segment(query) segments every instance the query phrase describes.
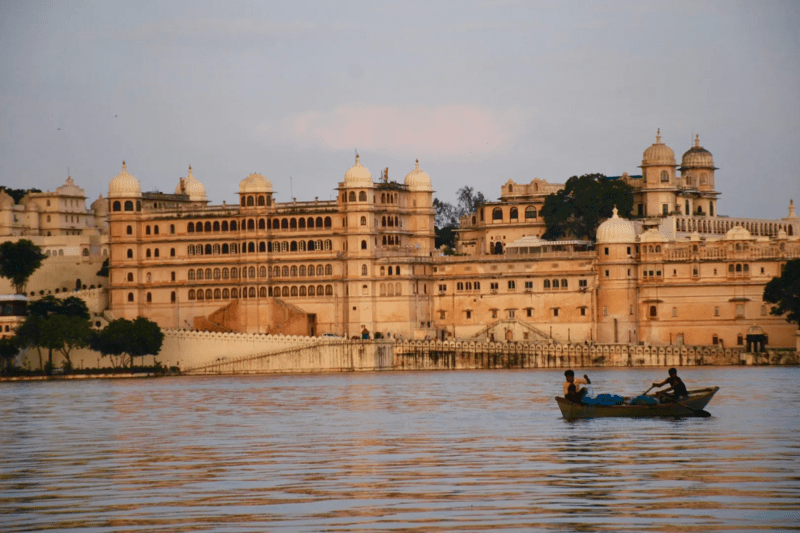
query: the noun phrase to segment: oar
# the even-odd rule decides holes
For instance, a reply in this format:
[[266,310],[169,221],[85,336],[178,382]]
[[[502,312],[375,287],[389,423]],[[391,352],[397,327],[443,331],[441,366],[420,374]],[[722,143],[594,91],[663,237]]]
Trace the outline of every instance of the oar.
[[655,387],[651,385],[651,387],[647,389],[648,390],[644,391],[645,392],[641,394],[643,395],[646,395],[650,390],[654,388]]
[[672,402],[685,408],[692,412],[696,416],[706,418],[712,416],[708,411],[695,409],[666,395],[661,398],[665,398]]

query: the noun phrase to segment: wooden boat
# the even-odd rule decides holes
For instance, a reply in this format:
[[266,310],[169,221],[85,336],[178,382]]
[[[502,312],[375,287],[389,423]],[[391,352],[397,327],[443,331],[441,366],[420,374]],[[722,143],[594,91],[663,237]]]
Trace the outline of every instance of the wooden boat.
[[664,417],[678,418],[689,417],[707,417],[711,415],[702,409],[710,402],[719,387],[689,390],[689,396],[678,401],[665,400],[657,405],[629,405],[630,398],[626,398],[626,404],[612,406],[577,404],[568,401],[562,397],[555,398],[565,419],[582,419],[606,417],[624,417],[641,418]]

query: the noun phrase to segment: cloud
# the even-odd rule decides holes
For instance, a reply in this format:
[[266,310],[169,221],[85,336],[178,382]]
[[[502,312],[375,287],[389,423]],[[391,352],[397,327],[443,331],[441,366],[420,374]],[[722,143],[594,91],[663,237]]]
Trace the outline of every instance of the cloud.
[[277,122],[260,124],[257,134],[260,141],[275,144],[290,144],[302,149],[319,148],[334,151],[351,150],[355,148],[401,157],[418,156],[454,157],[477,156],[509,149],[526,126],[522,113],[509,111],[499,112],[466,105],[446,105],[431,108],[418,106],[406,108],[383,106],[344,106],[326,112],[310,111],[289,116]]

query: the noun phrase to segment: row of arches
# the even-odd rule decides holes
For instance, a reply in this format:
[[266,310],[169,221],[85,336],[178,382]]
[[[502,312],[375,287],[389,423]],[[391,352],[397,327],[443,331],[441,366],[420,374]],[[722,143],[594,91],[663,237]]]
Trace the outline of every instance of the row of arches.
[[272,202],[271,200],[271,196],[260,195],[256,196],[250,195],[242,195],[240,199],[240,203],[242,207],[266,206],[270,206]]
[[348,193],[342,193],[342,202],[356,202],[358,197],[358,201],[363,202],[367,202],[367,193],[364,191],[360,191],[356,197],[356,191],[351,191]]
[[271,276],[275,278],[280,277],[310,277],[333,276],[333,267],[331,264],[323,265],[311,265],[278,266],[270,267],[263,266],[257,267],[252,266],[239,268],[224,268],[188,269],[187,276],[187,280],[236,279],[253,279],[257,276],[263,278]]
[[402,292],[401,283],[381,283],[379,286],[379,296],[401,296]]
[[[134,202],[130,200],[126,200],[122,205],[120,201],[114,201],[112,204],[112,211],[118,212],[123,210],[123,206],[125,211],[134,211]],[[141,202],[136,200],[135,205],[136,211],[141,211]]]
[[190,289],[188,292],[188,300],[221,300],[240,298],[295,297],[333,296],[333,285],[301,285],[299,286],[267,287],[224,288],[208,289]]
[[246,219],[238,223],[235,220],[231,221],[211,221],[187,223],[187,233],[211,232],[244,231],[257,230],[278,230],[328,228],[332,228],[332,218],[328,216],[326,217],[307,217]]
[[736,226],[740,226],[748,230],[752,235],[759,236],[776,236],[780,230],[784,230],[788,236],[793,236],[793,226],[790,224],[785,224],[773,222],[745,221],[737,221],[703,218],[679,218],[676,222],[678,230],[684,232],[692,232],[696,231],[700,233],[724,234]]
[[[532,206],[527,206],[524,213],[526,220],[537,219],[538,217],[538,212],[536,207]],[[492,221],[501,221],[505,220],[504,213],[504,209],[496,206],[492,211]],[[519,211],[517,207],[511,207],[508,212],[508,218],[510,221],[519,220]],[[473,225],[476,222],[473,216]]]
[[[314,240],[304,241],[273,241],[249,242],[241,243],[241,253],[269,253],[292,252],[321,251],[331,251],[333,246],[331,240]],[[222,244],[199,244],[187,246],[187,256],[200,255],[238,254],[240,249],[239,243],[224,243]]]

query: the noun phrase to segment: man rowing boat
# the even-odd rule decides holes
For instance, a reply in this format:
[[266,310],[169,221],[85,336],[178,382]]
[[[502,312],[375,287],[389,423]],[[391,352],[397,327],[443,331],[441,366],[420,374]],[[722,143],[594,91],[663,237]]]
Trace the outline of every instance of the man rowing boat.
[[[664,381],[660,383],[652,383],[653,387],[661,387],[669,383],[669,388],[657,392],[655,396],[667,396],[672,399],[678,399],[682,397],[688,397],[688,392],[686,387],[682,380],[677,375],[677,370],[671,367],[668,371],[669,377]],[[674,394],[667,394],[670,390]]]
[[564,372],[566,380],[563,385],[564,391],[564,397],[568,400],[574,403],[580,403],[583,398],[587,393],[587,389],[584,387],[579,388],[580,385],[586,385],[591,384],[591,381],[586,374],[583,379],[574,377],[574,373],[571,369]]

